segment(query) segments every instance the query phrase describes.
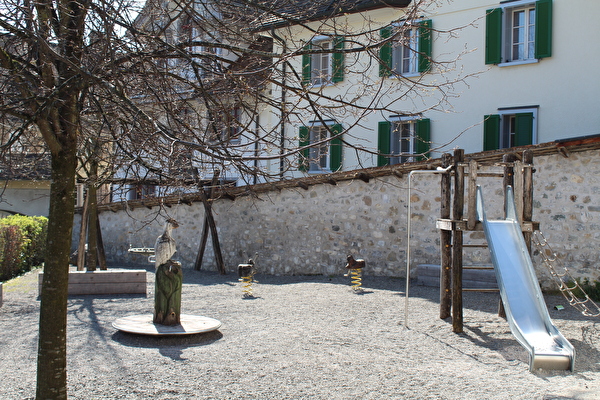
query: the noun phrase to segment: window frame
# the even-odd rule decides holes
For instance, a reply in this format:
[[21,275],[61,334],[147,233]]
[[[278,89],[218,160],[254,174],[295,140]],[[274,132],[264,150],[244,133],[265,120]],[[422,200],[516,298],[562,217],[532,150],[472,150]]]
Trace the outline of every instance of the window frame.
[[[484,116],[483,151],[505,149],[538,143],[538,130],[537,125],[539,107],[535,106],[528,106],[526,107],[504,108],[498,109],[496,114],[492,114]],[[525,133],[518,136],[517,125],[514,127],[515,132],[512,132],[511,122],[517,124],[522,123],[529,118],[531,118],[530,132],[525,131]],[[522,143],[524,135],[531,136],[530,143]],[[511,135],[513,139],[511,142]]]
[[[393,34],[394,30],[400,29],[404,26],[411,26],[408,31],[412,33],[410,42],[414,36],[414,48],[408,47],[402,42],[405,37],[404,33],[394,40],[389,40],[380,47],[379,54],[380,61],[379,70],[379,77],[413,77],[418,76],[429,71],[431,67],[432,53],[432,19],[423,19],[415,21],[404,21],[400,23],[387,26],[380,30],[380,36],[382,40],[390,38]],[[405,59],[404,55],[397,56],[398,52],[404,53],[408,48],[409,54],[409,60],[410,66],[408,71],[396,68],[398,57],[401,61]]]
[[[540,59],[552,56],[552,14],[553,0],[516,0],[503,2],[498,7],[486,10],[485,51],[485,63],[497,65],[501,67],[537,63]],[[515,12],[534,9],[533,23],[528,24],[528,29],[533,25],[534,29],[531,54],[528,54],[526,58],[513,58],[513,17]]]
[[[419,116],[392,116],[385,121],[380,121],[378,127],[378,149],[377,166],[394,165],[410,162],[414,162],[426,159],[422,154],[427,153],[430,148],[430,119]],[[408,125],[408,129],[410,141],[408,143],[409,151],[411,155],[406,156],[402,156],[403,151],[399,151],[395,156],[395,147],[400,150],[402,149],[402,133],[396,134],[393,132],[398,131],[393,127],[401,125]]]
[[[342,145],[343,143],[341,135],[331,139],[332,135],[335,136],[339,134],[343,131],[342,125],[332,120],[326,121],[311,121],[308,125],[299,127],[299,145],[300,149],[299,170],[311,174],[317,174],[334,172],[340,170],[342,166],[343,150]],[[313,129],[317,128],[324,131],[326,137],[322,136],[317,140],[313,140]],[[317,147],[311,145],[313,142],[325,141]],[[319,162],[314,162],[317,159],[325,158],[324,166]],[[316,153],[314,152],[325,149],[325,154]]]
[[[344,61],[345,57],[343,52],[336,52],[336,50],[343,50],[345,46],[345,40],[343,36],[327,35],[314,36],[302,49],[306,52],[302,57],[302,85],[307,86],[316,87],[331,86],[344,80]],[[323,43],[329,43],[329,48],[324,50],[331,50],[331,52],[310,53],[318,44],[321,51]],[[326,74],[322,74],[323,68],[322,63],[325,58],[327,62]],[[318,59],[319,66],[318,70],[322,72],[315,75],[316,68],[312,68]]]

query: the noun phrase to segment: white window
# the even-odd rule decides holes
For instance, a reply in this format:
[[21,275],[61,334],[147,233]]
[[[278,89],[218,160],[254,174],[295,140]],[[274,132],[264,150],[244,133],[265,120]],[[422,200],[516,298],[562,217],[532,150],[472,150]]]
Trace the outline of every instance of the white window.
[[311,144],[316,144],[309,149],[309,172],[318,172],[329,171],[329,158],[328,156],[329,144],[327,140],[329,133],[326,126],[320,124],[311,126],[309,132],[309,139]]
[[314,39],[304,47],[305,54],[302,57],[302,84],[316,86],[329,85],[344,81],[344,55],[343,51],[345,44],[344,37],[336,36],[327,37],[323,36]]
[[[394,76],[412,76],[427,72],[430,68],[432,60],[432,20],[424,20],[419,22],[405,23],[398,26],[392,25],[384,27],[380,31],[381,38],[385,42],[379,50],[380,65],[379,66],[379,76],[383,77]],[[388,38],[394,38],[391,40],[385,41]]]
[[[331,83],[331,73],[332,69],[331,60],[331,53],[317,53],[312,55],[311,64],[311,83],[314,85],[319,85]],[[329,50],[332,46],[331,40],[313,41],[313,50]]]
[[511,65],[537,62],[538,60],[552,55],[552,10],[553,4],[552,0],[516,0],[503,3],[497,8],[486,10],[485,60],[486,64]]
[[213,142],[216,142],[232,144],[239,144],[241,140],[242,124],[242,113],[240,107],[231,107],[233,108],[222,110],[216,110],[212,128],[214,136]]
[[393,44],[392,51],[392,68],[393,72],[403,75],[412,74],[418,74],[418,27],[406,27],[400,36],[400,39]]
[[538,107],[522,107],[520,108],[506,108],[498,109],[497,114],[492,114],[484,116],[484,144],[483,149],[488,150],[501,149],[529,145],[537,143],[537,131]]
[[511,39],[505,42],[508,47],[505,52],[510,55],[508,61],[530,60],[535,58],[535,5],[530,5],[525,7],[520,7],[506,10],[507,26],[509,30],[506,35]]
[[343,141],[340,134],[343,131],[342,126],[332,121],[329,123],[314,122],[307,126],[302,126],[299,130],[299,146],[302,150],[300,151],[299,170],[306,172],[318,173],[339,171],[342,167],[342,159],[343,151],[342,147]]
[[406,120],[404,121],[392,121],[391,133],[390,152],[391,156],[390,160],[390,164],[396,164],[414,161],[414,157],[408,155],[416,153],[416,147],[415,120]]
[[393,116],[388,120],[379,122],[378,127],[378,150],[377,165],[380,166],[412,162],[422,160],[429,151],[430,147],[430,120],[417,116]]

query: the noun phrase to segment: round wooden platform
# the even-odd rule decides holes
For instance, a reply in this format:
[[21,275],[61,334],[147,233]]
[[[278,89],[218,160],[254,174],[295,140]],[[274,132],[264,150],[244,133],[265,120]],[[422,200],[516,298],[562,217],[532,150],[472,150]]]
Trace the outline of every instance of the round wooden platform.
[[145,314],[143,315],[136,315],[120,318],[113,322],[112,325],[117,330],[130,333],[146,335],[187,335],[208,332],[215,330],[221,327],[221,322],[215,319],[201,316],[188,315],[182,314],[180,317],[180,324],[171,326],[162,325],[153,323],[153,314]]

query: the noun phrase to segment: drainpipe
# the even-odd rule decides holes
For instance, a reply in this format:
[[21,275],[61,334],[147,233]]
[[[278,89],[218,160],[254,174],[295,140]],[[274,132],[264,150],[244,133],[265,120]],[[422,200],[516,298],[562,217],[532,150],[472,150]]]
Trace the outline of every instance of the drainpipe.
[[[286,117],[285,112],[286,90],[285,90],[287,70],[287,61],[284,61],[282,66],[281,99],[281,112],[280,121],[281,125],[280,132],[280,164],[279,169],[280,179],[283,180],[284,176],[284,164],[283,155],[285,151],[285,122]],[[282,47],[282,52],[284,55],[287,51],[287,45],[284,39],[277,35],[274,28],[271,28],[271,33],[273,37],[281,43]]]
[[452,165],[445,168],[439,167],[435,170],[414,170],[409,173],[408,184],[408,197],[407,202],[408,206],[407,215],[407,240],[406,263],[406,278],[405,301],[405,311],[404,324],[405,328],[408,328],[409,288],[410,284],[410,248],[411,226],[411,179],[414,174],[440,174],[449,173]]
[[255,134],[256,136],[254,146],[254,156],[255,158],[253,164],[254,164],[253,183],[255,186],[258,182],[258,165],[259,159],[258,161],[259,151],[259,142],[258,137],[259,139],[260,121],[260,115],[258,114],[256,115],[255,126]]

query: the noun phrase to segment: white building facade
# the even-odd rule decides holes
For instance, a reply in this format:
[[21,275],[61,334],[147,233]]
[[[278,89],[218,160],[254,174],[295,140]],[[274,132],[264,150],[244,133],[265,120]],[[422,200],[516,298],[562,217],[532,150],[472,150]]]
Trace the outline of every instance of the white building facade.
[[[286,41],[274,40],[274,45],[318,52],[296,56],[291,62],[293,69],[301,72],[305,91],[319,93],[318,102],[329,109],[320,115],[312,114],[305,99],[273,87],[272,96],[287,100],[288,107],[298,109],[285,126],[285,140],[289,149],[301,146],[296,170],[286,172],[284,176],[291,177],[414,161],[423,157],[436,158],[458,146],[468,153],[507,148],[599,134],[600,116],[595,95],[600,89],[600,82],[591,71],[600,61],[600,53],[587,49],[600,36],[600,28],[591,19],[600,12],[600,3],[581,0],[493,1],[465,0],[448,2],[413,2],[407,7],[381,7],[299,25],[279,27],[273,35]],[[267,109],[260,119],[262,124],[276,124],[277,113]],[[371,51],[336,53],[336,49],[355,49],[361,46],[379,46]],[[339,98],[352,105],[341,108]],[[278,163],[269,163],[266,168],[279,168]]]

